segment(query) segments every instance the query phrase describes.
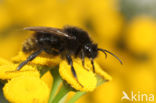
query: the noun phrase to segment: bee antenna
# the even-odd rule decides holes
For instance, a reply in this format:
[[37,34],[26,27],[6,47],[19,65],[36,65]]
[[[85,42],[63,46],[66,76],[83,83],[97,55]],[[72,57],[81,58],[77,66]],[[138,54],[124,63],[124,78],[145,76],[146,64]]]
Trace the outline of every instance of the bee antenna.
[[109,51],[104,49],[98,48],[98,50],[103,52],[105,55],[107,59],[107,55],[106,52],[110,54],[116,58],[122,65],[124,63],[114,54]]

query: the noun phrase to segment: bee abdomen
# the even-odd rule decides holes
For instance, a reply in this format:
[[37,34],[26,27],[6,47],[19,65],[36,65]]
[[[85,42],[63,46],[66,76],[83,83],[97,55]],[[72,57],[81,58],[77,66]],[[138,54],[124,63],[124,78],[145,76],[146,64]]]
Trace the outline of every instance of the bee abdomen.
[[33,51],[37,49],[37,40],[36,39],[32,37],[33,38],[29,38],[24,42],[23,47],[23,52],[27,53]]

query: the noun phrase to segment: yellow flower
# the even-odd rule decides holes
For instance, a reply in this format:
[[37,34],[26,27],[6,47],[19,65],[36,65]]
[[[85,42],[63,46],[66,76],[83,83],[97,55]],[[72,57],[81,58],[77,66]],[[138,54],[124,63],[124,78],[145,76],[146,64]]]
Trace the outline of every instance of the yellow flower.
[[138,17],[134,19],[130,24],[127,29],[127,34],[126,39],[127,47],[131,49],[132,51],[137,52],[145,52],[149,54],[150,53],[154,50],[153,46],[154,47],[156,43],[156,28],[155,30],[156,26],[156,21],[151,18],[147,17]]
[[44,74],[41,78],[41,80],[43,80],[48,86],[50,89],[52,87],[53,79],[53,78],[49,71],[48,72]]
[[[79,59],[74,59],[73,61],[73,65],[77,75],[78,81],[75,79],[71,71],[71,67],[66,61],[62,61],[60,64],[59,70],[60,74],[61,77],[75,89],[77,90],[84,91],[92,91],[96,88],[97,84],[97,75],[101,76],[104,80],[110,80],[112,79],[111,76],[110,76],[102,70],[102,69],[95,61],[94,63],[95,69],[95,73],[93,73],[92,68],[92,66],[89,59],[85,59],[85,64],[84,68],[81,62],[83,62]],[[79,80],[79,84],[78,82]]]
[[40,75],[39,71],[35,68],[31,66],[27,65],[23,67],[20,71],[17,71],[16,69],[18,65],[16,64],[7,64],[9,65],[4,65],[0,66],[0,79],[4,79],[2,80],[8,79],[12,79],[12,78],[24,75],[27,76],[25,75],[29,76],[32,76],[39,77]]
[[[55,57],[48,55],[47,54],[43,52],[42,54],[41,52],[41,56],[36,57],[35,59],[30,62],[30,64],[36,64],[49,66],[53,66],[59,64],[59,63],[61,60],[61,58],[59,57]],[[18,55],[12,58],[13,61],[16,62],[21,62],[27,59],[27,57],[31,54],[25,54],[24,52],[20,51]]]
[[[107,81],[112,80],[112,77],[110,75],[103,71],[103,70],[98,64],[95,60],[94,63],[95,69],[95,73],[102,77],[104,80],[109,80]],[[92,69],[92,65],[90,60],[86,58],[85,61],[85,66],[84,67],[88,70]],[[81,65],[82,67],[83,65],[82,64],[82,60],[78,59],[74,60]]]
[[14,103],[47,103],[47,102],[49,95],[49,88],[47,86],[40,78],[32,76],[22,76],[20,77],[14,78],[12,79],[4,86],[3,91],[4,95],[9,102]]

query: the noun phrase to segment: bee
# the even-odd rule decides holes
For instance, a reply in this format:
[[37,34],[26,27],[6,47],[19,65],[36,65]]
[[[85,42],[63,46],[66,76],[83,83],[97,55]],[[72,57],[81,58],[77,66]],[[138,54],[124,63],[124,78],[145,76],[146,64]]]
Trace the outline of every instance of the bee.
[[85,31],[79,28],[71,26],[67,26],[62,29],[49,27],[28,27],[23,29],[36,32],[31,36],[31,37],[27,39],[23,46],[23,47],[22,51],[25,53],[31,53],[30,56],[17,67],[17,70],[19,70],[26,64],[31,61],[36,57],[42,52],[44,52],[50,55],[57,56],[57,55],[61,55],[62,59],[65,59],[71,67],[71,71],[73,75],[76,79],[78,82],[77,77],[75,70],[73,66],[72,56],[76,58],[81,58],[83,66],[84,66],[85,63],[84,58],[86,57],[90,59],[92,66],[93,72],[95,72],[94,61],[94,60],[98,55],[98,51],[100,51],[104,53],[107,58],[107,53],[111,54],[113,56],[122,64],[122,61],[114,54],[105,49],[98,48],[98,45],[91,40],[88,33]]

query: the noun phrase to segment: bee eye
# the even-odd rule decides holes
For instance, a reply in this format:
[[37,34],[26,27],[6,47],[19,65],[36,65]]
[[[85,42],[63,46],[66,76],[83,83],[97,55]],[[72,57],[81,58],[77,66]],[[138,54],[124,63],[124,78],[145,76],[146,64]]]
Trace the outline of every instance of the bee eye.
[[85,44],[84,49],[86,52],[90,52],[91,50],[89,46],[90,45],[86,45]]

